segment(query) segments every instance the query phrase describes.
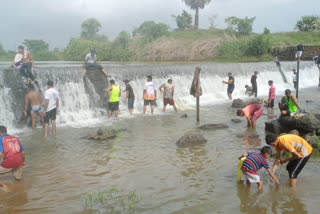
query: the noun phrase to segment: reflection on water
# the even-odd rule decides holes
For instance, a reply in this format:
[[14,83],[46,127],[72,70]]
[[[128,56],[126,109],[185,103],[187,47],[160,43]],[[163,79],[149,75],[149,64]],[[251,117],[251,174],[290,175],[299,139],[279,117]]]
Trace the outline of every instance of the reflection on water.
[[[95,133],[100,127],[76,128],[58,127],[57,138],[51,138],[47,141],[43,140],[41,129],[36,130],[32,135],[28,133],[19,135],[26,152],[26,166],[22,181],[18,182],[13,181],[11,175],[0,176],[0,180],[8,185],[10,192],[0,191],[0,213],[30,213],[34,214],[53,213],[85,213],[81,205],[81,201],[85,194],[107,190],[116,185],[125,190],[136,190],[136,194],[142,198],[138,206],[137,212],[145,214],[162,213],[190,214],[199,213],[290,213],[294,214],[307,213],[318,213],[318,206],[320,186],[316,185],[320,178],[319,168],[313,166],[319,166],[319,158],[311,156],[310,163],[314,164],[306,165],[299,177],[296,192],[291,192],[288,187],[287,176],[284,168],[280,179],[281,185],[279,189],[267,181],[267,174],[261,177],[264,182],[262,194],[257,195],[256,185],[252,185],[250,189],[237,185],[236,178],[237,157],[247,151],[252,151],[264,145],[264,123],[269,117],[265,114],[258,119],[256,131],[247,130],[245,121],[235,124],[231,122],[235,111],[227,105],[205,107],[201,113],[201,124],[220,123],[228,125],[228,129],[199,132],[209,141],[204,145],[177,149],[176,142],[185,132],[192,130],[198,130],[195,120],[195,112],[191,111],[185,112],[189,117],[185,119],[180,118],[182,113],[150,116],[137,115],[132,119],[120,119],[114,122],[112,128],[121,130],[115,139],[104,141],[92,141],[82,138],[90,133]],[[318,105],[313,105],[308,110],[318,109]],[[269,161],[271,166],[273,161],[271,157]],[[320,95],[313,100],[320,100]]]

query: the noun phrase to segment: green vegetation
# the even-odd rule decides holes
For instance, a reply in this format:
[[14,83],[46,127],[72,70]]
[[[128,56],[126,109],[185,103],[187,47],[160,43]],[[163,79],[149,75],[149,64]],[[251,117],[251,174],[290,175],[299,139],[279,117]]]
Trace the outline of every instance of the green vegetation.
[[[33,55],[36,61],[57,61],[61,60],[78,61],[83,61],[85,56],[90,50],[96,49],[98,61],[147,61],[151,62],[168,61],[209,61],[232,62],[271,61],[274,55],[278,54],[282,47],[292,47],[293,52],[296,45],[301,42],[304,46],[315,45],[320,45],[320,38],[319,17],[315,16],[303,16],[297,24],[299,32],[276,33],[270,33],[269,29],[265,28],[264,33],[260,34],[252,33],[252,26],[256,17],[248,18],[229,17],[224,20],[229,26],[225,29],[216,29],[215,24],[216,14],[212,18],[209,30],[201,29],[193,29],[192,24],[192,16],[184,10],[182,13],[173,17],[176,21],[178,29],[174,30],[170,30],[168,25],[151,21],[144,22],[131,33],[122,31],[112,42],[104,35],[98,33],[101,29],[101,25],[99,21],[93,18],[85,20],[81,26],[81,34],[76,38],[71,38],[67,46],[63,50],[55,49],[49,49],[49,45],[46,41],[42,40],[25,39],[23,43]],[[12,61],[16,51],[5,51],[0,44],[0,61]],[[184,1],[188,5],[193,9],[202,8],[211,1],[199,0]],[[196,3],[201,5],[195,6],[191,6]]]
[[102,192],[99,192],[91,194],[87,194],[85,198],[83,200],[83,205],[84,209],[89,210],[95,211],[97,213],[119,214],[134,213],[138,202],[141,200],[139,196],[137,196],[135,191],[131,191],[127,193],[123,192],[125,191],[120,189],[116,186],[114,186],[110,189]]
[[320,31],[320,17],[318,16],[303,16],[297,23],[295,28],[300,31],[305,32],[313,32]]
[[199,9],[203,9],[205,6],[211,2],[211,0],[183,0],[187,6],[188,6],[193,10],[195,10],[194,27],[194,29],[198,29],[199,23]]

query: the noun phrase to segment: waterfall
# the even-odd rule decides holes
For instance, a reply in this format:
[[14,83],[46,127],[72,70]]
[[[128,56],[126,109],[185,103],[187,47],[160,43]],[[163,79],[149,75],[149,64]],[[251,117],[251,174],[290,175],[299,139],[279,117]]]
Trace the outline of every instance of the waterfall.
[[[226,92],[227,86],[222,84],[222,80],[227,80],[227,73],[232,72],[235,79],[235,89],[233,94],[233,98],[246,98],[244,85],[250,85],[250,78],[254,71],[259,71],[257,82],[258,84],[258,97],[267,98],[269,89],[268,80],[273,80],[276,88],[277,95],[284,95],[284,90],[288,88],[293,91],[292,70],[297,65],[293,62],[282,62],[282,70],[289,83],[284,83],[283,79],[276,65],[272,62],[266,63],[211,63],[189,64],[127,64],[123,65],[107,63],[103,65],[123,91],[125,87],[122,79],[129,79],[135,94],[136,98],[135,106],[136,112],[141,113],[143,109],[143,90],[146,80],[146,75],[152,75],[157,88],[171,78],[175,87],[175,99],[189,106],[194,106],[195,100],[189,93],[194,70],[196,66],[201,67],[201,84],[203,88],[203,95],[201,98],[201,105],[211,105],[230,102],[227,98]],[[78,64],[67,62],[49,62],[47,63],[36,63],[35,71],[42,93],[46,88],[46,83],[48,79],[52,79],[55,84],[55,88],[59,91],[61,102],[59,114],[57,117],[57,122],[60,126],[64,125],[77,126],[87,126],[96,124],[101,122],[106,123],[106,109],[98,105],[101,99],[90,81],[85,85],[81,75],[82,69]],[[16,71],[4,71],[5,64],[1,63],[0,68],[0,119],[1,123],[11,128],[17,127],[17,122],[23,111],[25,87],[19,75]],[[319,74],[318,70],[312,62],[301,62],[300,67],[300,88],[316,87],[318,84]],[[120,99],[120,117],[126,117],[129,113],[123,101],[125,93]],[[158,107],[155,113],[160,113],[162,106],[162,100],[158,99]]]

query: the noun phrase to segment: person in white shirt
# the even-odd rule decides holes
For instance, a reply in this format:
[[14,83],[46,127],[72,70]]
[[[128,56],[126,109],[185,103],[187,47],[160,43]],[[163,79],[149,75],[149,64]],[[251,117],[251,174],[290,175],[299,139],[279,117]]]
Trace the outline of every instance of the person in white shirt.
[[55,136],[56,134],[56,116],[57,110],[59,107],[59,92],[54,88],[53,87],[53,81],[51,80],[49,80],[47,84],[48,84],[48,88],[45,92],[45,103],[44,110],[45,114],[44,123],[44,137],[47,138],[48,136],[48,125],[50,120],[51,120],[52,126],[52,135]]
[[101,65],[96,63],[96,52],[95,50],[91,50],[91,52],[87,54],[83,63],[84,68],[83,72],[83,76],[85,76],[88,68],[90,67],[94,67],[99,69],[100,71],[104,73],[106,77],[110,77],[109,76],[102,66]]
[[156,104],[156,102],[157,92],[155,83],[152,82],[152,76],[149,75],[147,78],[147,82],[143,91],[144,107],[144,114],[146,114],[147,106],[150,105],[151,107],[151,113],[153,116],[154,111],[154,107]]

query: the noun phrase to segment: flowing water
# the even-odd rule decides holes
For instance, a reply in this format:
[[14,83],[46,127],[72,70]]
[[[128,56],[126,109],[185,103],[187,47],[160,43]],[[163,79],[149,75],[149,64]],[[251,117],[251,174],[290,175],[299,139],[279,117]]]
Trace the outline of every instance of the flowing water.
[[[220,82],[227,79],[226,72],[233,72],[236,82],[234,98],[244,97],[244,85],[250,83],[250,77],[255,70],[259,71],[258,83],[259,97],[266,98],[268,91],[267,80],[272,79],[280,97],[286,88],[293,88],[291,81],[285,84],[274,63],[257,63],[227,64],[217,63],[181,65],[177,64],[163,65],[128,65],[106,64],[105,66],[114,79],[124,88],[121,82],[124,78],[132,79],[131,83],[136,95],[136,114],[131,117],[125,105],[120,103],[120,120],[108,120],[104,109],[98,106],[97,94],[92,87],[87,91],[81,76],[81,69],[76,63],[39,63],[36,70],[42,91],[48,78],[53,79],[61,96],[61,108],[57,121],[58,125],[57,136],[46,141],[42,138],[42,131],[40,127],[33,132],[27,128],[20,129],[16,124],[18,108],[15,104],[19,101],[17,96],[12,96],[12,86],[6,81],[4,72],[0,71],[0,123],[9,126],[9,132],[18,135],[25,148],[27,159],[22,182],[15,182],[10,175],[1,176],[1,181],[8,186],[9,192],[0,191],[0,213],[91,213],[83,209],[82,200],[86,194],[106,190],[115,185],[127,191],[134,190],[142,198],[137,207],[137,213],[310,213],[317,213],[319,197],[320,159],[313,156],[300,175],[296,191],[292,192],[288,187],[287,172],[283,169],[278,170],[277,174],[280,178],[281,186],[277,188],[267,180],[267,176],[262,170],[261,174],[264,181],[264,192],[257,196],[255,185],[249,190],[236,183],[236,173],[237,157],[246,151],[254,150],[264,145],[264,122],[279,116],[276,108],[273,118],[265,114],[257,121],[257,132],[247,131],[244,119],[238,124],[231,123],[231,119],[235,117],[235,110],[230,107],[231,103],[226,96],[226,87]],[[189,95],[193,72],[196,65],[202,67],[201,80],[204,94],[201,98],[201,124],[210,123],[223,123],[229,126],[227,130],[199,131],[208,141],[205,145],[186,148],[178,148],[175,143],[188,130],[198,130],[194,110],[181,111],[176,115],[171,108],[166,114],[161,113],[161,105],[160,100],[154,116],[142,116],[142,92],[147,74],[152,74],[157,87],[171,77],[176,87],[176,99],[185,105],[194,107],[195,99]],[[319,108],[319,90],[315,87],[318,82],[318,70],[312,63],[304,62],[301,66],[300,80],[302,89],[299,100],[303,108],[310,112],[317,112]],[[105,141],[92,141],[82,138],[88,134],[96,132],[99,128],[106,129],[110,127],[121,130],[116,139]],[[292,80],[293,63],[283,62],[282,68],[288,80]],[[188,118],[179,118],[184,113],[188,114]],[[314,102],[305,103],[306,99]]]

